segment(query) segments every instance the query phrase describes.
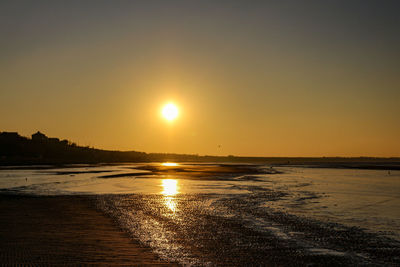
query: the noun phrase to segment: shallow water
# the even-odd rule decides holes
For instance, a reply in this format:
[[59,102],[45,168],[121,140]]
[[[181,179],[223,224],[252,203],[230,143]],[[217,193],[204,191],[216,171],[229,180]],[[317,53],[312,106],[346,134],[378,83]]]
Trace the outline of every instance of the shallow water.
[[327,221],[339,222],[348,225],[361,227],[374,231],[383,231],[388,235],[400,239],[400,171],[392,171],[374,170],[338,169],[292,168],[281,168],[285,173],[275,177],[271,181],[277,190],[286,189],[290,192],[284,200],[274,203],[278,209],[282,209],[288,212],[299,215],[303,214]]
[[64,168],[32,169],[0,169],[0,190],[9,193],[43,195],[66,195],[83,194],[94,195],[97,207],[115,218],[124,229],[147,245],[164,258],[182,263],[205,265],[288,264],[287,253],[291,254],[295,263],[303,264],[319,264],[323,262],[333,264],[385,264],[399,263],[400,241],[400,171],[388,171],[289,167],[283,167],[272,169],[268,166],[201,164],[184,164],[165,166],[158,164],[125,164],[121,165],[79,166],[68,166]]

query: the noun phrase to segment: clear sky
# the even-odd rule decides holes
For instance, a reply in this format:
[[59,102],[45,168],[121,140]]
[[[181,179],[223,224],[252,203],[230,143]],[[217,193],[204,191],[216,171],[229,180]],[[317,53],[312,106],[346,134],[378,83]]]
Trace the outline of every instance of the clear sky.
[[[400,156],[400,1],[164,1],[3,1],[0,6],[0,131],[17,131],[26,137],[39,130],[51,137],[65,138],[78,143],[106,149],[222,155],[275,156]],[[170,100],[179,106],[179,118],[172,122],[165,121],[160,114],[162,106]]]

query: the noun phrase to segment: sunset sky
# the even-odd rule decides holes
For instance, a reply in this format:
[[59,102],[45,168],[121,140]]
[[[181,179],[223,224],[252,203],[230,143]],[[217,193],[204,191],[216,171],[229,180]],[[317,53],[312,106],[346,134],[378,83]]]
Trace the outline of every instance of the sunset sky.
[[[79,144],[107,149],[218,155],[271,156],[400,156],[400,1],[145,1],[0,1],[0,131],[16,131],[27,137],[38,130],[52,137],[66,138]],[[175,103],[179,109],[179,116],[173,121],[166,121],[161,114],[162,107],[169,102]]]

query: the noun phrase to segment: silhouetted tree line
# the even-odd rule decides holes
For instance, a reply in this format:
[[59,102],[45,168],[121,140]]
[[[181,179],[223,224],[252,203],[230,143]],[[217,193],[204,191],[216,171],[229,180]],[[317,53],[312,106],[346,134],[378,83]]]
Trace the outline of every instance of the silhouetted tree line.
[[0,132],[0,165],[41,164],[87,163],[107,163],[130,162],[162,162],[167,161],[190,162],[224,162],[228,161],[235,162],[257,162],[257,158],[236,157],[232,156],[225,157],[215,156],[204,156],[185,154],[157,153],[149,153],[133,151],[111,151],[79,146],[72,142],[67,140],[61,140],[57,138],[50,138],[40,132],[34,134],[29,138],[21,136],[16,132]]
[[31,138],[24,137],[15,132],[0,132],[0,164],[45,164],[68,163],[88,163],[111,162],[124,162],[128,161],[133,162],[146,160],[146,153],[133,151],[126,152],[101,150],[88,147],[79,146],[74,143],[67,140],[60,140],[57,138],[49,138],[45,135],[39,132],[33,134]]
[[186,162],[221,162],[244,163],[257,163],[268,164],[276,166],[283,165],[308,165],[312,167],[325,167],[375,169],[400,169],[400,158],[380,158],[362,157],[354,158],[332,157],[309,158],[293,157],[250,157],[222,156],[202,156],[191,154],[149,153],[133,151],[112,151],[80,146],[68,140],[61,140],[57,138],[50,138],[40,132],[35,133],[29,138],[21,136],[16,132],[0,132],[0,165],[46,164],[85,163],[110,163],[133,162],[163,162],[167,161]]
[[226,157],[207,156],[203,156],[183,154],[154,153],[149,153],[133,151],[114,151],[104,150],[81,146],[67,140],[61,140],[57,138],[50,138],[40,132],[34,134],[29,138],[21,136],[16,132],[0,132],[0,165],[45,164],[85,163],[107,163],[130,162],[145,162],[168,161],[173,161],[186,162],[191,161],[195,162],[226,161]]

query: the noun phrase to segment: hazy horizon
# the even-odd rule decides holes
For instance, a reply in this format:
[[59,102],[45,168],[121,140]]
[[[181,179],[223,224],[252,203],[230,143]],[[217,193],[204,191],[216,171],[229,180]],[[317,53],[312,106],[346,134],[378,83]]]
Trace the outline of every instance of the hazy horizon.
[[[328,157],[332,156],[355,157],[399,157],[400,115],[400,32],[399,1],[309,1],[302,3],[295,1],[277,1],[248,3],[244,1],[137,1],[71,1],[65,2],[43,1],[1,1],[0,6],[0,71],[0,131],[15,131],[26,137],[39,130],[49,136],[73,141],[80,145],[111,150],[210,155],[222,155],[279,157]],[[173,102],[179,107],[179,116],[174,122],[167,122],[161,115],[161,109],[167,102]]]

